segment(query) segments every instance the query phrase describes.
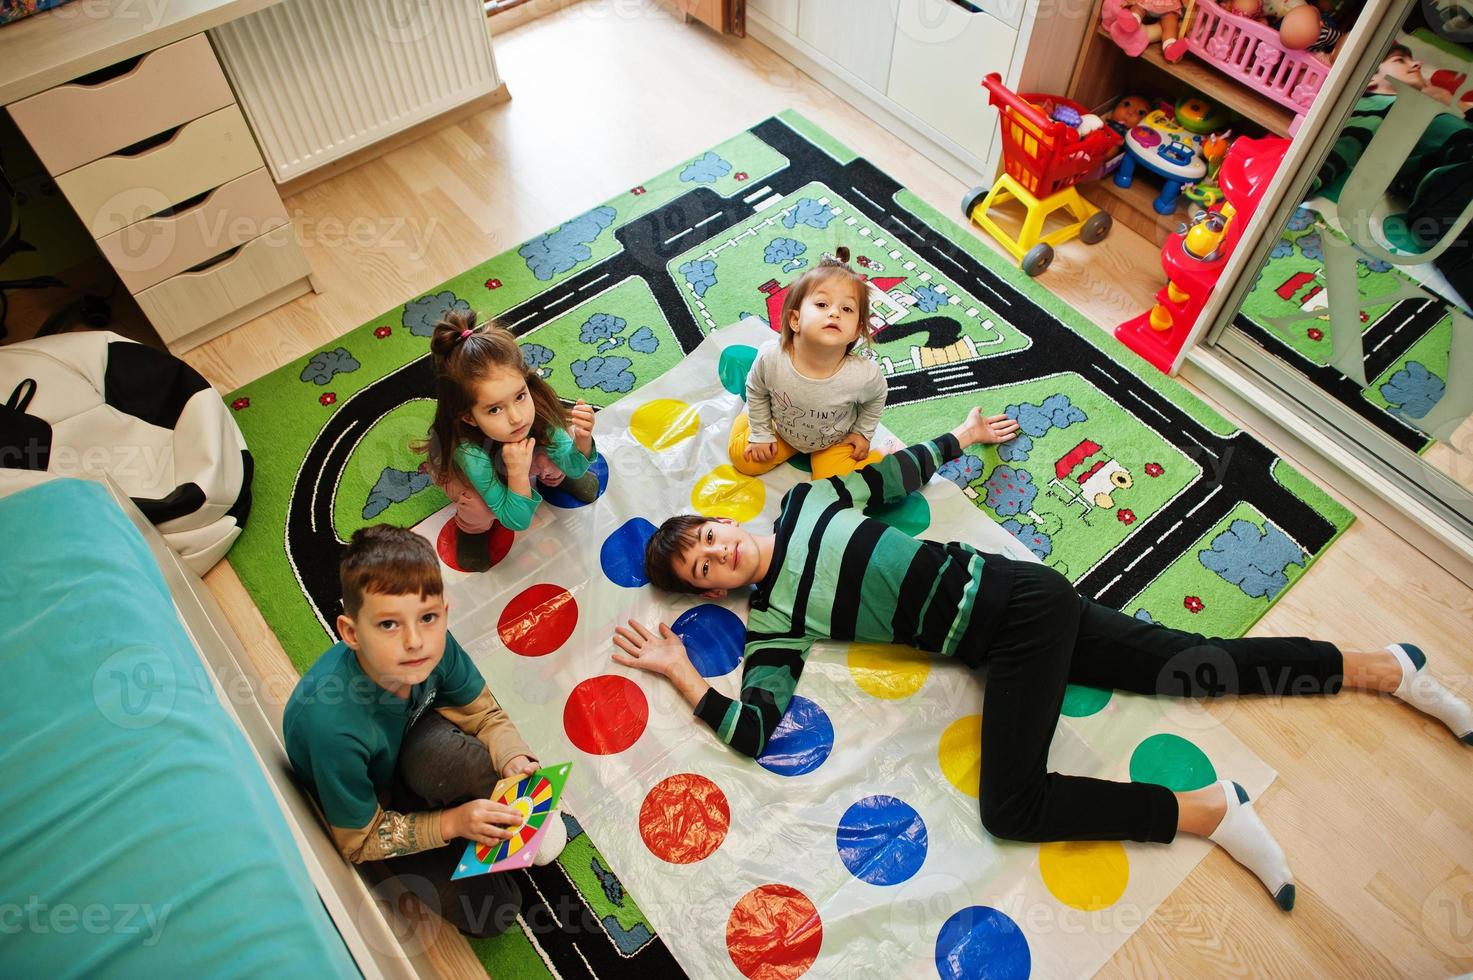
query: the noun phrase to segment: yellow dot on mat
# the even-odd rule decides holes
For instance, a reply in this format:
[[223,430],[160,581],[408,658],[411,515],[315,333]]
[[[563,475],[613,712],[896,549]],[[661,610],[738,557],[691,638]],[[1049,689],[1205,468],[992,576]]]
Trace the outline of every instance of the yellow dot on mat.
[[697,512],[708,517],[724,517],[740,522],[751,520],[760,514],[765,501],[765,488],[760,480],[741,474],[728,464],[721,464],[698,480],[691,494],[692,505]]
[[866,643],[853,643],[849,646],[847,660],[849,669],[858,687],[874,697],[893,700],[906,698],[916,693],[924,684],[931,668],[929,655],[912,647],[894,644]]
[[1040,846],[1040,874],[1049,891],[1063,904],[1080,910],[1091,911],[1107,908],[1119,900],[1129,881],[1129,862],[1124,848],[1119,841],[1063,841],[1045,843]]
[[645,447],[654,451],[663,451],[696,434],[700,426],[699,412],[685,402],[674,399],[656,399],[642,405],[632,413],[630,421],[630,433]]
[[941,769],[946,778],[959,790],[973,797],[979,795],[980,764],[981,714],[963,717],[952,723],[943,732],[939,741],[938,756]]

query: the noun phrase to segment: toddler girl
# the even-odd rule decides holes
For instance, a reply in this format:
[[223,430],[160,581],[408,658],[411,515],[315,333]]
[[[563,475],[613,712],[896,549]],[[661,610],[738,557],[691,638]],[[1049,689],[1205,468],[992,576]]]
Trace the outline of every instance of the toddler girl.
[[513,335],[493,322],[477,326],[474,311],[451,311],[436,325],[430,344],[437,382],[437,410],[427,439],[414,448],[428,455],[430,473],[455,506],[457,566],[466,571],[484,571],[490,567],[489,535],[494,518],[511,530],[526,530],[541,499],[535,485],[554,486],[587,503],[597,495],[597,479],[588,469],[594,459],[593,410],[580,399],[569,412],[546,381],[527,365]]
[[826,258],[790,286],[781,312],[781,339],[763,346],[747,377],[747,411],[733,423],[728,450],[736,470],[750,476],[768,472],[798,452],[810,453],[814,480],[849,473],[882,457],[870,451],[870,443],[886,401],[887,385],[883,371],[874,361],[855,352],[856,344],[871,337],[867,283],[847,265],[849,250],[839,246],[836,258]]

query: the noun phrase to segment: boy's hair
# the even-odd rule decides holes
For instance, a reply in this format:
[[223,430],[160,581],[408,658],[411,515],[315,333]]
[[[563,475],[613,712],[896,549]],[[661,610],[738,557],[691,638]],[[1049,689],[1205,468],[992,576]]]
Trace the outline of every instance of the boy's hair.
[[788,289],[780,316],[781,350],[791,353],[795,335],[791,326],[792,314],[799,310],[804,299],[819,284],[831,278],[839,278],[851,283],[855,287],[859,329],[858,339],[846,347],[846,353],[850,353],[861,339],[867,343],[872,339],[873,331],[870,322],[868,286],[866,279],[847,265],[850,253],[847,247],[837,246],[833,257],[825,256],[820,262],[797,279]]
[[519,373],[526,384],[537,413],[528,434],[542,447],[551,445],[554,428],[567,429],[569,422],[568,412],[551,386],[526,362],[519,344],[510,332],[490,321],[477,326],[475,311],[450,309],[435,326],[429,346],[436,379],[437,407],[428,436],[412,448],[427,455],[432,476],[441,486],[453,479],[464,481],[465,476],[455,459],[455,448],[464,440],[479,445],[487,438],[465,419],[475,405],[476,386],[498,368]]
[[648,542],[645,551],[645,574],[650,583],[660,590],[673,593],[699,594],[704,590],[680,577],[675,570],[675,564],[684,550],[697,542],[698,529],[708,519],[697,515],[678,515],[665,520]]
[[428,541],[411,530],[386,524],[379,524],[359,529],[353,535],[340,562],[340,582],[343,610],[350,618],[356,617],[366,594],[440,596],[444,591],[438,558]]

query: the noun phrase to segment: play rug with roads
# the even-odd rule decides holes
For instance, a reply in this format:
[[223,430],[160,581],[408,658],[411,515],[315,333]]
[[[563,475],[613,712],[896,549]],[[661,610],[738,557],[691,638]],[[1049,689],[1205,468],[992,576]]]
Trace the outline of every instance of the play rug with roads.
[[[1373,425],[1412,451],[1422,453],[1433,444],[1420,420],[1427,418],[1446,391],[1455,307],[1389,263],[1357,251],[1327,219],[1306,207],[1296,209],[1234,321],[1236,326]],[[1336,246],[1353,257],[1367,386],[1363,386],[1329,365],[1332,349],[1325,249]]]
[[[606,407],[668,374],[714,329],[748,315],[771,321],[791,279],[840,243],[870,280],[879,327],[873,352],[891,379],[884,425],[903,439],[926,438],[950,425],[973,402],[1018,417],[1025,435],[1001,450],[976,450],[944,471],[973,509],[1092,596],[1135,615],[1209,634],[1241,635],[1349,525],[1351,515],[1305,477],[1033,283],[964,229],[795,113],[783,113],[439,286],[228,396],[258,462],[253,518],[229,559],[300,670],[328,646],[337,606],[337,561],[344,540],[368,522],[414,525],[445,506],[408,444],[424,435],[433,407],[427,344],[434,322],[452,306],[494,316],[520,336],[525,355],[563,396]],[[1070,705],[1081,717],[1109,706],[1103,692],[1080,691]],[[540,546],[534,532],[510,543],[511,555]],[[595,630],[583,642],[604,643]],[[495,569],[485,580],[500,589]]]

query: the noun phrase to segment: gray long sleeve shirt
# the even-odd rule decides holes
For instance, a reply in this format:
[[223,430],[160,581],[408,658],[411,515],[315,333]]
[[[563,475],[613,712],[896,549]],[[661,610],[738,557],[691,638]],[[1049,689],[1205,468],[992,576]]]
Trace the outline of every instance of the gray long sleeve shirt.
[[837,373],[826,379],[814,379],[799,373],[776,339],[763,346],[747,377],[747,400],[751,443],[772,443],[777,435],[799,452],[813,452],[835,445],[852,431],[872,439],[886,401],[887,381],[877,362],[858,354],[847,355]]

